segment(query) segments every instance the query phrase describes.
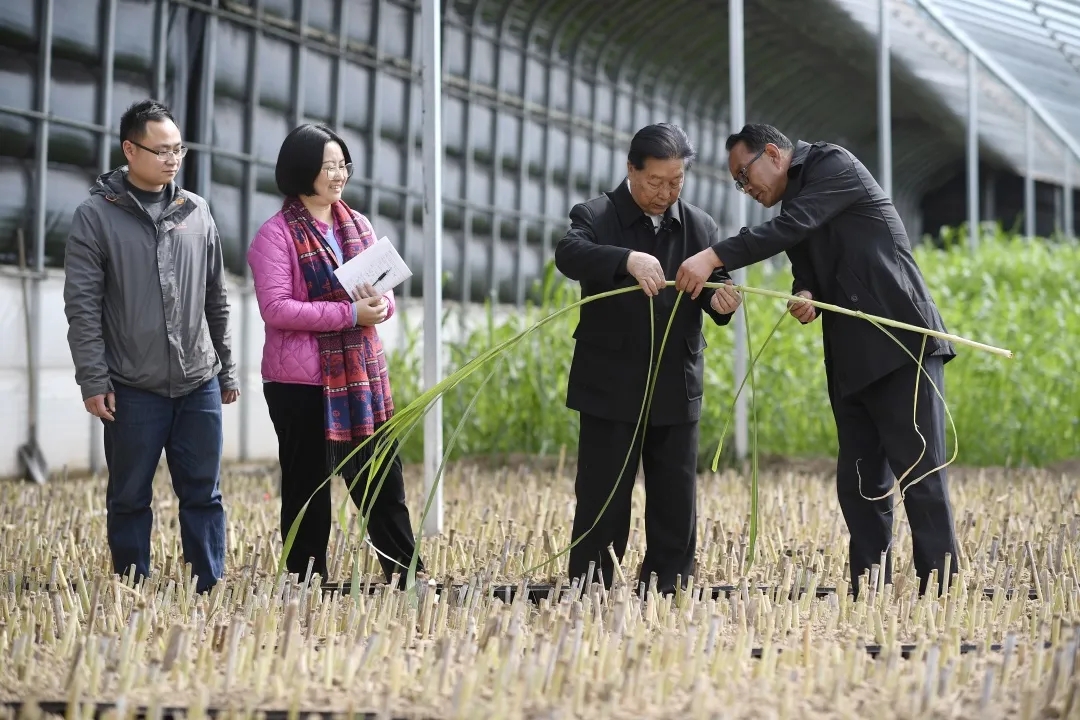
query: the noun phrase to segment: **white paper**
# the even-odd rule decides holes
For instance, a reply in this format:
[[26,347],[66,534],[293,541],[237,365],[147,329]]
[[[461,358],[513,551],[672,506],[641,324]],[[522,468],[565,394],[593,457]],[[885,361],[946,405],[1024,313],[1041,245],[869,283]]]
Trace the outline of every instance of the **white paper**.
[[411,276],[412,273],[387,237],[383,236],[375,243],[336,269],[335,274],[342,285],[355,300],[360,300],[355,288],[366,283],[371,285],[379,294],[385,294]]

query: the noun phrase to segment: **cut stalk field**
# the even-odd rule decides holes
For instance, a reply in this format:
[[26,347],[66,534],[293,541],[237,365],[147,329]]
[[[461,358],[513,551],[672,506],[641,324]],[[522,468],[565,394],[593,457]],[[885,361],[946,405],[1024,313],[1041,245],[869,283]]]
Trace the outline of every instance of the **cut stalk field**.
[[[0,703],[19,703],[27,718],[35,700],[75,718],[108,704],[118,717],[186,713],[190,717],[297,717],[312,711],[392,718],[711,717],[760,718],[853,717],[873,704],[875,717],[1070,717],[1080,711],[1077,622],[1080,618],[1080,506],[1075,478],[1040,471],[953,469],[951,475],[961,551],[961,576],[944,597],[918,597],[903,506],[897,511],[893,585],[870,576],[857,602],[847,592],[846,536],[829,470],[793,465],[763,469],[758,498],[762,528],[755,564],[744,574],[751,489],[747,477],[731,469],[700,477],[698,574],[687,591],[665,598],[633,582],[644,551],[642,486],[635,487],[630,545],[613,589],[567,582],[565,557],[551,557],[568,543],[573,510],[573,467],[450,465],[444,475],[446,535],[422,539],[421,551],[432,577],[413,594],[384,587],[371,548],[361,541],[354,507],[330,540],[328,579],[280,577],[277,478],[273,468],[230,469],[223,484],[228,513],[228,578],[208,596],[195,596],[181,554],[176,503],[164,471],[156,484],[152,580],[136,588],[110,576],[101,481],[58,481],[46,486],[0,485]],[[419,508],[425,499],[419,467],[406,468],[409,506]],[[345,499],[344,482],[330,485],[336,502]]]
[[[222,483],[228,509],[228,577],[207,596],[198,596],[181,553],[175,500],[164,477],[156,486],[153,578],[137,587],[110,574],[101,481],[0,486],[0,715],[32,717],[41,712],[126,717],[296,717],[309,712],[379,717],[856,717],[872,705],[876,717],[1080,717],[1080,506],[1075,475],[1028,469],[950,469],[962,571],[942,596],[918,596],[903,505],[896,505],[892,583],[874,570],[863,576],[858,600],[849,595],[846,530],[836,503],[832,471],[759,464],[759,450],[778,455],[780,436],[818,441],[814,454],[829,457],[827,400],[784,383],[823,384],[819,329],[799,326],[782,313],[787,287],[761,270],[743,287],[751,361],[746,384],[753,423],[750,471],[720,463],[737,378],[724,377],[732,329],[708,326],[705,437],[718,444],[703,451],[698,514],[698,567],[685,589],[668,598],[636,579],[644,548],[642,488],[634,488],[632,537],[610,589],[565,577],[573,510],[573,414],[562,407],[577,307],[633,288],[582,301],[548,269],[540,307],[476,334],[456,349],[459,361],[445,380],[421,393],[399,361],[394,371],[398,411],[373,442],[375,470],[384,465],[390,440],[414,449],[422,416],[436,397],[445,397],[453,421],[446,451],[559,455],[557,466],[440,465],[447,534],[418,541],[429,577],[417,579],[414,555],[403,592],[382,584],[372,547],[363,540],[369,518],[356,512],[339,477],[327,479],[337,506],[327,578],[285,576],[282,561],[296,527],[280,542],[276,471],[231,469]],[[1080,327],[1071,304],[1076,275],[1053,268],[1077,249],[998,239],[973,258],[951,251],[918,250],[960,355],[946,372],[953,459],[967,465],[1003,455],[1005,464],[1038,464],[1062,457],[1076,431],[1077,385],[1071,353],[1054,353],[1051,338]],[[1022,440],[1001,437],[994,449],[966,446],[982,432],[976,420],[1021,413],[1011,391],[1056,390],[1022,418]],[[406,485],[416,527],[431,508],[416,469],[409,468]],[[671,325],[643,299],[657,356],[663,356]],[[754,330],[758,303],[776,304],[781,318],[767,335]],[[1001,391],[996,404],[967,407],[974,387]],[[648,413],[656,368],[642,379],[642,419]],[[903,325],[855,312],[890,335]],[[378,474],[363,492],[369,497],[382,490]],[[1067,439],[1039,439],[1046,428]],[[818,301],[826,312],[853,313]]]

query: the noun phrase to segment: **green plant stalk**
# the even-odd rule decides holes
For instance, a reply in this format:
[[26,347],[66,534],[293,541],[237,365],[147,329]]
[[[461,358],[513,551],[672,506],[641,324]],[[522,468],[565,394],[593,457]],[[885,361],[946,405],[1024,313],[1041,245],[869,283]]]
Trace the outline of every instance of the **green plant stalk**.
[[[925,455],[927,445],[925,436],[919,431],[917,418],[918,400],[918,394],[921,377],[923,373],[925,352],[927,336],[923,335],[919,355],[916,361],[917,366],[914,391],[913,396],[912,417],[913,427],[922,444],[922,449],[918,456],[910,467],[905,470],[896,480],[894,487],[900,487],[903,481],[915,468]],[[860,495],[862,495],[861,488],[861,475],[860,478]]]
[[[917,412],[918,390],[918,377],[924,374],[941,401],[953,432],[954,440],[954,451],[952,457],[940,466],[933,468],[909,483],[906,488],[901,488],[899,479],[888,493],[874,500],[887,498],[899,489],[902,503],[908,489],[915,484],[931,474],[946,468],[952,464],[958,456],[959,441],[954,420],[950,408],[938,386],[925,370],[922,362],[923,350],[920,351],[920,357],[916,358],[896,337],[877,322],[877,318],[869,320],[896,342],[918,365],[914,404],[915,410],[913,414]],[[918,460],[901,476],[904,477],[913,470]],[[925,337],[922,348],[925,349]],[[861,494],[861,481],[860,477],[860,496]]]
[[[284,570],[285,560],[290,552],[301,521],[315,494],[324,487],[356,453],[374,439],[389,436],[384,446],[386,450],[381,455],[376,451],[367,461],[349,486],[350,495],[364,469],[372,464],[376,465],[367,478],[370,487],[370,475],[377,472],[394,439],[418,424],[436,399],[459,384],[490,359],[501,355],[529,335],[560,316],[586,303],[629,292],[640,290],[639,286],[631,285],[581,299],[547,316],[526,330],[477,356],[453,373],[431,387],[400,411],[396,413],[373,434],[365,438],[345,457],[313,493],[301,508],[286,537],[279,566],[279,573]],[[345,497],[339,510],[339,520],[343,525],[345,505],[349,499]],[[361,522],[361,533],[365,533],[371,506]],[[403,425],[407,426],[404,430],[399,427]]]
[[[486,387],[492,377],[502,364],[504,356],[500,356],[497,361],[473,395],[472,399],[456,425],[447,445],[436,474],[432,489],[429,493],[418,525],[422,529],[433,503],[435,492],[441,481],[452,450],[463,427],[467,418],[471,415],[482,390]],[[406,587],[412,589],[415,585],[416,570],[419,559],[419,550],[421,543],[421,533],[418,532],[414,542],[414,552],[410,560],[407,572]]]
[[[419,558],[420,535],[415,538],[414,552],[411,557],[409,566],[405,566],[395,559],[389,558],[397,565],[406,569],[406,587],[410,592],[410,600],[416,601],[415,585],[416,571]],[[366,508],[358,519],[361,538],[365,536],[375,498],[381,490],[386,473],[384,473],[375,489],[372,503],[366,503],[367,491],[370,487],[370,475],[366,486],[362,506]],[[469,415],[477,400],[480,392],[501,364],[503,359],[500,355],[497,362],[473,397],[466,412],[456,426],[449,442],[451,449],[463,426],[465,418]],[[421,520],[421,527],[431,506],[434,496],[434,489],[440,481],[449,455],[447,451],[440,463],[432,493],[429,494]],[[401,443],[419,426],[424,416],[420,412],[419,417],[411,417],[406,428],[392,428],[389,432],[393,435],[404,433]],[[355,597],[358,591],[359,552],[354,559],[351,595]],[[339,521],[344,527],[345,523],[344,513],[346,500],[339,508]],[[390,447],[395,438],[386,439],[386,446]],[[353,482],[357,481],[361,473],[359,471]],[[384,450],[383,459],[387,456]]]
[[649,415],[665,347],[678,304],[684,294],[680,291],[673,306],[656,358],[656,368],[652,368],[654,355],[655,317],[652,306],[652,300],[650,296],[650,352],[649,375],[637,424],[621,469],[610,493],[590,527],[576,539],[571,538],[571,542],[567,547],[538,564],[526,570],[524,574],[527,575],[567,554],[595,528],[606,511],[624,477],[635,447],[640,429],[643,444],[647,428],[647,420]]
[[[377,448],[355,477],[350,487],[350,491],[368,465],[376,464],[368,476],[361,505],[361,511],[357,519],[359,536],[361,545],[366,534],[375,499],[381,490],[389,469],[381,474],[379,481],[375,488],[371,503],[367,503],[367,493],[370,488],[371,476],[378,472],[399,434],[404,436],[399,440],[399,446],[405,442],[418,426],[418,422],[412,422],[405,428],[401,430],[395,429],[385,438],[381,439],[381,451]],[[359,589],[359,574],[360,554],[358,551],[354,557],[353,572],[354,581],[350,587],[350,595],[354,601],[358,599]],[[347,523],[344,512],[344,501],[339,511],[339,521],[342,527],[346,527]],[[402,567],[399,561],[391,558],[392,562]]]
[[[746,374],[750,377],[751,391],[751,426],[752,430],[751,447],[751,510],[746,572],[752,568],[755,555],[759,521],[759,496],[758,451],[757,397],[754,367],[752,362]],[[752,342],[748,304],[744,300],[743,305],[745,335],[748,349],[753,347]],[[768,343],[768,339],[763,343],[762,350]]]
[[[965,246],[944,250],[927,242],[913,248],[940,305],[946,328],[927,324],[920,316],[892,317],[1012,350],[1016,359],[1002,364],[998,356],[957,346],[959,357],[947,366],[945,391],[964,447],[964,463],[976,466],[1046,466],[1075,458],[1080,447],[1080,426],[1073,408],[1080,407],[1078,356],[1060,339],[1080,333],[1080,315],[1073,300],[1080,292],[1080,275],[1062,270],[1080,264],[1080,245],[1042,242],[1027,243],[990,232],[974,254]],[[460,458],[508,451],[557,455],[561,447],[573,457],[578,443],[576,413],[565,410],[566,373],[575,345],[571,335],[578,313],[571,312],[518,346],[492,381],[497,387],[483,393],[456,446],[448,469]],[[766,453],[798,457],[835,456],[837,438],[820,363],[822,340],[819,327],[803,327],[792,319],[780,327],[755,366],[760,409],[771,417],[759,425],[759,449],[764,473]],[[446,338],[447,374],[497,342],[509,338],[543,316],[579,298],[580,285],[561,276],[550,261],[527,295],[529,313],[496,314],[492,339],[483,324],[485,303],[463,314],[472,318],[461,337],[458,316],[453,313],[446,326],[455,336]],[[708,343],[705,384],[708,397],[702,414],[701,469],[707,471],[735,389],[744,372],[732,374],[734,333],[707,322],[703,331]],[[388,350],[396,401],[403,407],[423,390],[419,306],[406,315],[405,335]],[[790,293],[788,273],[763,263],[748,268],[747,285]],[[459,417],[482,376],[474,376],[443,399],[447,419]],[[421,462],[423,432],[410,437],[401,457],[408,464]],[[775,306],[753,304],[755,344],[760,344],[761,311],[780,313],[785,303],[771,299]],[[542,365],[547,383],[537,391],[518,379],[538,376]],[[731,454],[733,420],[724,441],[721,469]],[[951,447],[936,463],[923,462],[904,482],[952,455]],[[919,355],[918,336],[901,338],[914,355]],[[675,296],[668,290],[660,298],[669,307]],[[827,301],[856,309],[841,297]],[[1001,412],[985,414],[988,407],[997,407]],[[930,392],[923,379],[920,393]],[[664,323],[657,314],[658,333]],[[864,312],[881,312],[861,305]]]
[[[388,437],[383,440],[382,451],[376,450],[365,466],[374,460],[375,466],[368,476],[361,511],[358,518],[359,532],[361,539],[366,535],[374,502],[382,488],[389,468],[381,476],[375,488],[371,502],[367,503],[367,493],[370,488],[371,476],[378,473],[395,443],[400,447],[405,441],[421,425],[424,413],[415,412],[411,414],[401,413],[407,420],[392,426],[386,433]],[[419,556],[419,539],[418,537],[406,576],[406,588],[410,593],[410,600],[416,602],[415,583],[416,566]],[[345,497],[339,509],[339,522],[345,527],[345,508],[349,497]],[[350,491],[362,472],[361,470],[350,486]],[[392,559],[394,563],[402,567],[406,567],[396,560]],[[354,561],[359,564],[359,553]],[[455,435],[460,429],[460,422]]]
[[[898,338],[886,329],[877,317],[851,311],[845,311],[849,314],[863,317],[880,329],[917,363],[913,407],[913,426],[923,443],[923,451],[915,461],[896,481],[891,490],[878,498],[869,498],[862,492],[861,475],[856,467],[860,496],[870,502],[887,498],[899,490],[902,502],[912,486],[931,474],[951,465],[958,454],[958,437],[950,409],[937,385],[925,370],[922,360],[928,335],[924,333],[919,358],[915,357]],[[926,441],[916,423],[919,379],[924,373],[942,402],[953,429],[954,441],[954,456],[943,464],[928,471],[909,483],[905,489],[901,485],[903,479],[915,469],[925,453]],[[752,407],[753,447],[751,481],[751,509],[747,571],[752,567],[758,531],[758,500],[757,429],[756,402]],[[782,315],[752,361],[736,393],[713,460],[712,470],[716,471],[727,427],[733,414],[734,404],[749,377],[752,391],[756,399],[756,390],[754,384],[754,367],[761,353],[784,317]],[[746,315],[747,347],[752,347],[747,309],[744,302],[744,311]],[[764,292],[758,294],[779,295],[783,293]],[[954,337],[940,332],[939,335],[949,338]],[[906,326],[913,330],[920,330],[915,326]],[[981,348],[993,348],[976,343]],[[828,304],[820,303],[828,309]],[[894,324],[904,326],[903,322]]]
[[[525,570],[523,574],[528,575],[536,570],[549,564],[569,551],[588,535],[596,526],[612,500],[622,480],[636,444],[638,430],[641,430],[643,439],[647,425],[645,421],[649,412],[659,370],[659,366],[674,317],[674,311],[682,297],[681,291],[677,297],[662,340],[656,370],[652,368],[653,364],[655,335],[655,314],[652,307],[653,301],[650,297],[650,357],[646,380],[647,391],[644,396],[634,434],[613,488],[590,528],[575,540],[565,549],[548,558],[544,562]],[[448,461],[460,431],[471,414],[481,391],[487,384],[494,373],[494,368],[480,385],[466,410],[462,415],[446,448],[431,491],[430,490],[420,522],[421,527],[433,502],[435,490],[441,481],[445,465]],[[534,326],[517,337],[515,345],[538,326]],[[416,552],[409,568],[415,568]],[[411,575],[406,587],[411,587],[411,580],[415,576]],[[416,546],[420,547],[418,536]],[[630,290],[637,289],[633,285]]]
[[[653,301],[650,296],[649,301],[650,329],[650,357],[646,380],[646,391],[633,436],[622,466],[612,490],[590,528],[568,547],[538,565],[526,570],[523,574],[528,575],[541,567],[547,565],[568,552],[594,529],[605,512],[616,492],[631,458],[637,439],[637,433],[640,428],[644,439],[645,423],[659,369],[659,358],[655,374],[652,368],[655,336],[655,314],[653,310]],[[494,373],[494,369],[481,384],[465,412],[460,419],[453,435],[445,450],[443,459],[427,500],[420,524],[422,526],[433,501],[435,490],[442,478],[442,470],[449,458],[459,432],[472,411],[479,394]],[[674,307],[661,343],[660,354],[661,358],[674,315]],[[517,344],[540,325],[536,325],[517,336],[513,344]],[[681,291],[677,297],[675,307],[682,295]],[[631,286],[629,290],[635,290],[637,286]],[[415,554],[411,566],[416,563]]]
[[[282,553],[278,565],[278,571],[279,575],[284,571],[286,559],[294,543],[296,534],[309,506],[311,501],[327,484],[349,461],[358,451],[377,438],[381,442],[386,439],[382,436],[386,435],[386,423],[373,434],[367,437],[362,441],[336,466],[316,489],[300,509],[289,530],[283,543]],[[377,471],[378,466],[376,462],[379,444],[377,443],[376,450],[358,471],[352,483],[348,489],[350,494],[363,471],[375,462]],[[347,524],[343,512],[339,514],[339,520],[344,528]],[[361,538],[367,528],[361,527]],[[383,447],[389,447],[391,442],[387,441]],[[370,487],[370,477],[368,483],[366,487]]]
[[[956,335],[885,318],[823,302],[769,290],[739,285],[733,285],[735,289],[743,292],[775,298],[800,303],[808,303],[816,307],[837,313],[870,321],[875,323],[934,337],[1012,359],[1013,355],[1012,351],[981,343]],[[705,283],[703,287],[714,287],[716,283]],[[674,287],[674,281],[667,281],[666,285]]]
[[[363,447],[375,437],[387,435],[382,453],[376,451],[364,466],[375,464],[373,472],[377,472],[397,437],[403,434],[408,435],[420,421],[437,398],[460,383],[486,362],[494,357],[500,356],[527,336],[563,314],[587,303],[640,289],[636,284],[583,298],[549,315],[521,333],[479,355],[423,393],[380,427],[376,433],[366,438],[344,458],[334,470],[315,491],[316,493]],[[883,324],[924,334],[928,334],[1006,357],[1013,357],[1011,352],[956,336],[927,329],[812,300],[747,286],[734,286],[739,291],[798,302],[809,302],[817,307]],[[279,564],[279,573],[283,570],[285,560],[294,542],[299,525],[313,497],[314,493],[302,507],[287,534]],[[362,533],[366,531],[367,522],[371,509],[370,505],[363,515],[361,527]],[[651,382],[642,407],[648,406],[654,386]],[[720,287],[721,283],[704,283],[703,288],[714,289]],[[362,468],[349,487],[350,493],[363,472]],[[410,566],[414,567],[419,549],[418,543]],[[339,518],[343,518],[346,498],[343,502]],[[429,496],[425,514],[428,508],[436,485]],[[541,567],[551,562],[554,556],[536,567]],[[448,452],[444,454],[443,466],[449,456]],[[674,315],[669,316],[668,331]],[[369,474],[365,495],[371,482]],[[381,487],[381,480],[376,489],[376,496]],[[414,583],[407,582],[407,588],[411,589]],[[665,286],[675,285],[672,281],[668,281]],[[598,523],[603,510],[592,526]],[[558,555],[569,551],[572,545]],[[665,345],[662,341],[661,354]],[[400,424],[407,427],[399,429]]]
[[[816,307],[867,320],[883,331],[917,363],[922,375],[922,363],[891,333],[882,326],[886,325],[919,333],[924,337],[924,348],[926,336],[932,336],[1010,358],[1014,357],[1011,351],[980,343],[952,334],[944,333],[847,309],[830,304],[777,292],[742,286],[734,286],[739,290],[754,294],[798,302],[808,302]],[[767,338],[750,363],[750,369],[739,385],[732,402],[711,467],[714,472],[718,469],[719,460],[736,401],[761,354],[777,329],[788,314],[785,310]],[[940,391],[927,374],[927,376],[939,397],[944,401]],[[951,421],[952,417],[945,405]]]
[[[861,475],[856,467],[860,496],[869,501],[883,500],[899,490],[902,503],[911,487],[931,474],[950,466],[958,455],[958,437],[951,411],[940,390],[924,368],[923,361],[927,336],[923,334],[920,356],[916,358],[906,347],[873,316],[864,316],[867,320],[880,329],[914,360],[917,365],[913,404],[913,426],[923,443],[923,451],[915,461],[896,481],[891,489],[883,495],[873,498],[868,497],[862,492]],[[941,400],[953,430],[954,440],[954,452],[952,458],[911,481],[906,487],[902,486],[903,479],[915,469],[925,453],[926,445],[925,437],[919,432],[916,419],[917,413],[919,378],[924,374]],[[753,446],[751,481],[751,513],[747,559],[747,571],[752,567],[758,531],[758,505],[757,428],[756,404],[753,404],[752,426],[753,430]],[[754,365],[772,336],[772,332],[753,359],[735,395],[736,400],[745,385],[746,379],[750,379],[752,392],[756,396],[754,380]],[[716,470],[723,441],[733,411],[728,416],[711,469]],[[748,314],[744,303],[744,312],[747,316],[747,346],[752,347],[750,335]],[[773,333],[783,320],[783,315],[773,328]]]
[[[730,405],[711,466],[713,472],[717,471],[720,457],[729,426],[734,414],[735,405],[738,397],[741,393],[750,375],[749,371],[743,378]],[[784,310],[763,343],[751,360],[749,369],[753,370],[762,353],[783,321],[790,314]]]
[[[585,298],[549,316],[513,338],[503,343],[480,357],[480,363],[501,356],[531,333],[559,315],[587,302],[616,294],[638,290],[638,286],[631,286]],[[446,448],[434,483],[426,501],[420,523],[421,527],[432,505],[435,491],[440,483],[444,468],[451,454],[458,435],[466,420],[471,413],[480,392],[495,372],[494,368],[477,391],[465,413],[461,417]],[[411,403],[400,414],[396,415],[382,427],[376,435],[383,432],[395,435],[399,432],[398,425],[409,422],[409,434],[423,418],[424,412],[417,410],[410,412],[424,396]],[[526,572],[530,572],[551,562],[570,550],[588,534],[598,523],[618,488],[619,483],[632,455],[637,436],[637,428],[625,458],[622,471],[599,514],[590,528],[567,548],[534,568]],[[654,391],[659,368],[658,359],[656,373],[652,373],[653,344],[655,337],[655,315],[652,311],[652,301],[650,297],[650,370],[651,380],[647,378],[648,390],[642,404],[642,412],[639,417],[638,428],[642,424]],[[440,395],[455,386],[479,368],[476,358],[446,380],[455,379],[454,383],[447,383],[447,388],[440,390]],[[406,589],[412,591],[415,584],[415,570],[418,560],[420,542],[418,536],[406,581]],[[360,533],[363,538],[374,503],[370,503],[360,522]],[[673,308],[661,345],[660,353],[661,359],[674,316]],[[339,509],[339,522],[345,526],[345,504],[349,501],[345,497]],[[374,453],[364,467],[375,460],[376,467],[371,473],[377,473],[383,459],[377,459]],[[342,467],[356,451],[371,439],[367,437],[364,442],[344,459],[338,468]],[[434,402],[438,395],[429,392],[430,396],[425,404],[424,411]],[[363,471],[363,467],[350,486],[350,492]],[[376,496],[381,489],[382,479],[375,490]],[[365,488],[365,503],[370,480],[369,474],[368,484]],[[682,295],[681,291],[676,300],[676,308]],[[290,539],[295,536],[295,532],[289,532]],[[287,556],[287,550],[283,550],[283,557]],[[390,446],[391,438],[385,445]],[[438,389],[438,384],[432,390]]]

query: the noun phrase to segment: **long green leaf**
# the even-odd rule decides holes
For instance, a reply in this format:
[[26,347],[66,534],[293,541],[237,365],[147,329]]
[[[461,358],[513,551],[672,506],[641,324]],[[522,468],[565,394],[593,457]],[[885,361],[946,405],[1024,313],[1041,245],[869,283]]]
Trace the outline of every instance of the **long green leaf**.
[[[683,294],[680,290],[673,306],[658,353],[653,353],[655,334],[655,315],[650,297],[650,357],[648,378],[637,424],[621,469],[609,494],[593,522],[577,539],[573,538],[567,547],[524,572],[527,575],[570,552],[578,544],[597,526],[607,509],[625,475],[640,430],[643,445],[647,429],[649,415],[661,363],[675,313]],[[653,369],[653,357],[656,357],[655,369]]]
[[741,381],[730,405],[711,466],[711,471],[716,472],[727,432],[734,414],[736,401],[743,389],[762,353],[771,340],[774,334],[789,313],[784,310],[763,343],[751,360],[748,371]]
[[[747,556],[747,573],[751,569],[755,557],[756,543],[759,527],[759,498],[758,453],[757,398],[754,365],[752,362],[748,370],[751,387],[751,426],[752,430],[751,449],[751,511],[749,533],[749,544]],[[745,335],[748,349],[752,348],[751,326],[748,303],[744,301],[743,306]]]
[[[518,335],[482,353],[423,393],[418,398],[396,413],[373,434],[362,441],[346,456],[316,490],[320,490],[358,451],[374,439],[378,438],[383,441],[357,474],[349,488],[350,494],[363,471],[370,465],[374,466],[368,474],[368,483],[365,489],[365,500],[372,476],[378,473],[394,441],[407,434],[418,424],[436,399],[459,384],[488,361],[500,356],[529,335],[563,314],[587,303],[640,289],[635,285],[609,291],[582,299],[549,315]],[[285,560],[291,550],[299,524],[311,501],[313,494],[300,510],[286,537],[279,566],[279,572],[283,571]],[[368,506],[368,511],[362,514],[360,531],[363,538],[374,499]],[[349,497],[345,497],[339,512],[339,520],[343,522],[343,512]],[[382,488],[380,480],[376,493]],[[418,546],[414,555],[420,550]]]
[[[375,450],[349,486],[350,493],[364,470],[370,465],[376,466],[368,473],[368,480],[365,487],[365,500],[367,511],[361,514],[361,538],[366,531],[368,518],[374,503],[367,504],[366,499],[372,476],[378,472],[394,444],[402,436],[408,436],[417,426],[436,399],[449,390],[455,387],[486,363],[501,356],[530,334],[562,315],[589,302],[593,302],[617,295],[638,290],[639,286],[633,285],[580,299],[550,314],[521,333],[482,353],[433,386],[383,424],[375,434],[366,438],[342,460],[315,492],[319,491],[359,450],[374,439],[379,439]],[[886,325],[946,339],[956,343],[1012,358],[1012,352],[951,335],[863,313],[811,300],[810,303],[820,308],[865,319],[879,326]],[[285,559],[291,550],[300,523],[314,494],[301,509],[288,532],[283,546],[279,572],[283,571]],[[766,296],[792,301],[805,301],[805,299],[777,292],[744,286],[734,286],[741,292]],[[651,404],[652,394],[655,389],[655,373],[651,371],[639,424],[639,428]],[[417,542],[406,586],[411,590],[415,582],[414,573],[419,551],[419,542]],[[542,567],[571,549],[582,538],[578,538],[567,548],[529,571]],[[661,345],[660,354],[662,356],[674,314],[674,309],[670,316]],[[773,333],[771,333],[751,364],[749,371],[752,389],[754,384],[753,373],[754,363]],[[617,489],[617,483],[593,525],[595,527]],[[752,536],[756,541],[756,508],[752,506]],[[755,442],[754,475],[752,482],[756,482],[756,410],[755,406]],[[652,339],[656,335],[653,331],[650,336],[650,371],[652,366]],[[459,421],[452,440],[456,439],[465,417]],[[430,508],[434,488],[425,507],[424,517]],[[713,289],[720,287],[720,283],[706,283],[705,288]],[[449,455],[449,450],[440,465],[440,480],[442,470]],[[381,489],[382,478],[375,489],[375,498]],[[650,324],[654,323],[654,315],[650,304]],[[476,404],[474,395],[470,408]],[[634,445],[632,440],[628,461]],[[667,286],[673,286],[674,282],[668,281]],[[341,506],[343,512],[347,497]],[[481,389],[486,385],[486,381],[481,384]],[[338,519],[344,519],[341,512]],[[935,390],[941,395],[935,384]]]

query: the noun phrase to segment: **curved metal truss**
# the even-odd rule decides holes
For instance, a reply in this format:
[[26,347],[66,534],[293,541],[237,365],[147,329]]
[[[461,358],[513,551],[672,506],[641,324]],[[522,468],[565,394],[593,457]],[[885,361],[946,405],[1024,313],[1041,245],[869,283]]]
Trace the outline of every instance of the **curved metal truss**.
[[[272,174],[279,143],[291,126],[309,119],[339,128],[358,167],[346,197],[397,242],[410,265],[423,267],[419,4],[413,0],[106,0],[69,4],[45,26],[35,0],[10,0],[0,27],[4,73],[0,75],[0,187],[0,228],[37,213],[50,265],[59,265],[68,220],[94,174],[122,161],[115,126],[124,106],[137,97],[155,94],[174,106],[192,149],[181,181],[211,199],[233,271],[245,275],[244,249],[257,228],[279,206]],[[728,202],[733,190],[722,145],[728,133],[728,4],[697,0],[609,2],[605,0],[444,0],[445,296],[448,300],[520,302],[528,295],[565,226],[570,205],[616,185],[624,175],[626,149],[635,130],[650,122],[669,121],[684,125],[700,153],[685,194],[729,229]],[[796,17],[790,0],[756,0],[745,7],[746,118],[776,125],[792,137],[843,143],[877,171],[876,0],[800,0]],[[891,81],[894,197],[913,239],[922,235],[923,199],[964,172],[966,56],[913,0],[889,0],[894,38]],[[1080,29],[1072,0],[935,0],[992,50],[1070,128],[1080,130],[1077,69]],[[1025,110],[1015,94],[985,74],[980,80],[980,157],[983,168],[1023,171]],[[1065,172],[1060,140],[1040,125],[1033,133],[1035,177],[1059,182]],[[9,232],[0,232],[0,261],[6,255]],[[754,205],[750,223],[767,215]],[[416,281],[404,293],[420,294]],[[53,48],[45,64],[41,48]]]

